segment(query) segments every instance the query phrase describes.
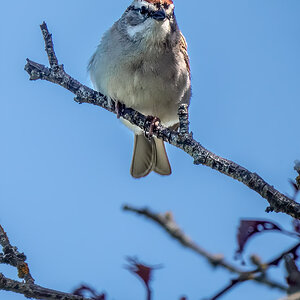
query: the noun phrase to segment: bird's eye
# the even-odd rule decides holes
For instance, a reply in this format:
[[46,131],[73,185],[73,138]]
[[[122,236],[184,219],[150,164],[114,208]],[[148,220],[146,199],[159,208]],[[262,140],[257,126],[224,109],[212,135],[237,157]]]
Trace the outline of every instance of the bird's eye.
[[144,6],[143,5],[140,9],[140,13],[143,15],[147,13],[148,11],[146,7]]

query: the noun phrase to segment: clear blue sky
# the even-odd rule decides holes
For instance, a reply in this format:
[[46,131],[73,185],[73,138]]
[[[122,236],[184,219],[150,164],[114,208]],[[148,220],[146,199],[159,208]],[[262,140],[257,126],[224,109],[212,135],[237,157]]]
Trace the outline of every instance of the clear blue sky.
[[[71,93],[55,85],[43,81],[29,82],[27,73],[23,70],[26,57],[41,63],[47,62],[39,26],[45,19],[53,35],[58,58],[70,74],[83,83],[90,85],[86,69],[88,60],[106,29],[119,17],[130,3],[126,0],[104,1],[50,1],[29,0],[25,1],[4,1],[1,6],[3,12],[0,21],[1,104],[0,113],[1,142],[0,155],[0,193],[1,205],[0,222],[8,232],[12,242],[27,254],[32,273],[38,284],[68,292],[83,282],[108,293],[109,299],[124,300],[144,300],[144,290],[140,282],[123,268],[126,255],[136,256],[150,264],[163,264],[164,268],[156,272],[153,284],[155,300],[176,299],[185,294],[192,300],[210,296],[227,284],[232,276],[223,270],[212,270],[204,260],[180,246],[155,225],[145,220],[121,211],[122,204],[127,203],[141,207],[148,206],[159,212],[172,211],[177,221],[189,236],[212,253],[222,253],[231,261],[236,248],[235,235],[240,218],[268,218],[290,228],[291,218],[281,214],[264,214],[267,202],[258,195],[241,184],[206,167],[193,165],[191,157],[171,146],[167,147],[173,170],[173,175],[165,178],[153,174],[141,180],[133,180],[129,174],[133,135],[111,114],[97,107],[76,104]],[[187,39],[191,61],[193,93],[190,112],[191,127],[196,138],[207,148],[256,172],[284,193],[292,193],[288,178],[294,178],[293,161],[300,157],[299,121],[300,103],[300,0],[221,0],[209,1],[197,0],[183,1],[177,0],[175,4],[178,22]],[[250,242],[247,253],[258,253],[266,260],[295,242],[271,233]],[[249,282],[234,290],[222,299],[227,300],[277,299],[282,295],[277,291]],[[24,297],[0,291],[0,299],[18,300]],[[0,271],[15,278],[15,270],[1,265]],[[273,276],[283,280],[282,271],[276,271]]]

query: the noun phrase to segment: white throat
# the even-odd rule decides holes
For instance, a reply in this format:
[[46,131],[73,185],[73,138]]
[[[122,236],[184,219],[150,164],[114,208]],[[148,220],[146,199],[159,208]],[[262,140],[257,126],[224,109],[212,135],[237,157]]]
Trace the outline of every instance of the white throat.
[[130,26],[127,28],[127,32],[130,38],[133,39],[142,39],[146,42],[151,43],[151,42],[156,43],[165,40],[167,35],[171,32],[170,23],[168,19],[159,22],[150,18],[138,25],[134,26]]

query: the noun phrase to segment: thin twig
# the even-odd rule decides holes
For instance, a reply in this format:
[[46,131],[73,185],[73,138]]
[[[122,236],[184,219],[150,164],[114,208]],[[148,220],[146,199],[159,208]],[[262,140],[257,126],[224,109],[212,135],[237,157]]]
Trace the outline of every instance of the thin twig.
[[253,270],[247,273],[252,274],[253,274],[261,272],[263,266],[264,271],[265,270],[271,266],[278,266],[282,259],[283,260],[285,256],[289,254],[293,254],[293,256],[296,256],[296,253],[300,246],[300,242],[296,244],[290,248],[279,254],[279,255],[268,262],[263,264],[262,266],[260,266]]
[[149,286],[146,287],[147,293],[147,300],[151,300],[152,298],[152,292]]
[[45,50],[48,56],[50,67],[54,68],[59,66],[58,60],[56,55],[54,49],[52,38],[52,36],[49,32],[47,26],[45,22],[43,22],[40,26],[44,39],[45,43]]
[[[210,253],[206,250],[201,247],[194,242],[181,230],[174,220],[170,213],[164,214],[160,214],[154,213],[147,208],[139,209],[133,207],[128,205],[123,206],[123,208],[126,211],[132,212],[137,214],[142,215],[158,224],[170,235],[184,246],[192,250],[196,253],[205,258],[212,266],[217,267],[221,267],[233,273],[238,274],[242,281],[251,280],[264,284],[270,287],[278,289],[287,292],[287,287],[278,282],[268,279],[265,273],[267,268],[272,265],[280,258],[278,257],[270,261],[269,265],[265,264],[264,272],[261,271],[261,268],[257,268],[251,271],[244,271],[232,264],[227,261],[221,256],[216,256]],[[294,247],[285,252],[284,251],[284,255],[288,252],[289,253],[295,249],[295,245]],[[283,256],[280,255],[281,259]],[[258,273],[257,277],[255,275]]]
[[231,280],[231,282],[224,288],[214,296],[208,300],[216,300],[222,296],[230,290],[237,286],[239,284],[243,282],[239,279],[233,279],[235,280]]
[[184,233],[175,222],[172,217],[170,213],[164,214],[157,214],[152,212],[147,208],[139,209],[126,205],[122,207],[126,211],[133,212],[137,214],[142,215],[152,220],[161,226],[165,230],[175,239],[184,246],[192,250],[201,256],[206,258],[212,266],[221,266],[225,268],[231,272],[238,273],[236,267],[228,262],[225,262],[223,257],[210,254],[210,253],[198,245],[194,242],[187,236]]
[[[219,298],[236,286],[241,283],[250,280],[254,280],[258,281],[258,278],[262,282],[268,281],[267,285],[270,286],[270,282],[267,278],[266,272],[270,266],[277,266],[282,259],[284,259],[287,266],[287,261],[289,262],[289,266],[294,266],[292,267],[297,268],[295,264],[294,258],[289,258],[289,254],[293,253],[294,257],[296,252],[300,246],[300,243],[297,244],[280,254],[276,257],[267,263],[263,263],[255,258],[255,264],[259,266],[253,270],[248,272],[244,272],[239,278],[232,280],[230,284],[223,289],[216,295],[209,300],[215,300]],[[294,269],[290,270],[286,267],[289,274],[293,272],[293,281],[295,281],[295,274],[297,271],[297,280],[298,280],[297,284],[300,283],[299,271]],[[294,289],[288,288],[284,291],[292,293],[299,291],[299,285],[297,285]],[[254,276],[259,273],[261,273],[255,277]],[[293,283],[296,284],[296,282]]]
[[[300,219],[300,205],[296,202],[281,193],[265,181],[258,175],[233,162],[219,156],[206,149],[190,135],[181,135],[179,132],[168,129],[160,124],[155,129],[153,134],[167,142],[183,150],[193,158],[196,165],[202,164],[218,171],[241,182],[258,193],[269,202],[269,206],[266,210],[269,212],[273,211],[286,213],[296,218]],[[75,101],[79,103],[87,103],[99,106],[111,112],[116,113],[114,100],[113,102],[106,96],[87,87],[74,79],[64,71],[63,65],[56,66],[57,60],[54,50],[51,36],[45,23],[41,25],[46,46],[46,50],[49,58],[50,68],[27,59],[27,63],[25,69],[30,76],[31,80],[43,79],[59,85],[67,89],[76,95]],[[146,116],[130,108],[124,107],[120,113],[121,117],[144,130],[149,132],[151,126],[146,124]]]

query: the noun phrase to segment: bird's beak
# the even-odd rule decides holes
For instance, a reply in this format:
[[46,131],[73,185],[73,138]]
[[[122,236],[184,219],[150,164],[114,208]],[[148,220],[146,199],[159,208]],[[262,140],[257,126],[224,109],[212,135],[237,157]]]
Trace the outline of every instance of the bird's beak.
[[162,21],[165,20],[166,16],[165,11],[163,10],[159,10],[157,11],[151,15],[152,18],[158,21]]

